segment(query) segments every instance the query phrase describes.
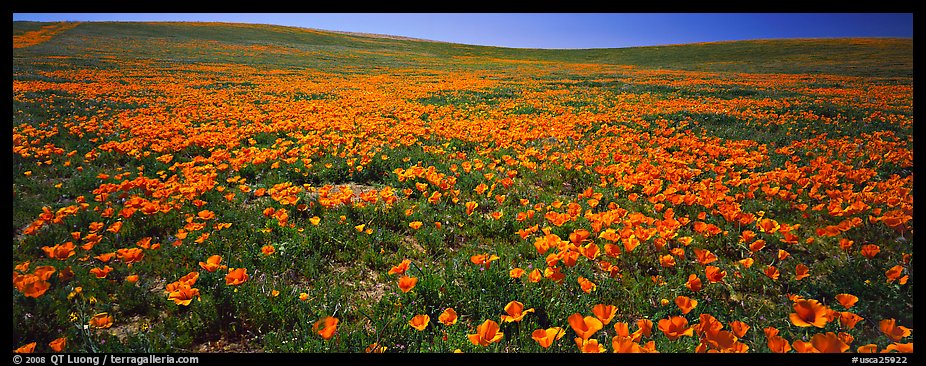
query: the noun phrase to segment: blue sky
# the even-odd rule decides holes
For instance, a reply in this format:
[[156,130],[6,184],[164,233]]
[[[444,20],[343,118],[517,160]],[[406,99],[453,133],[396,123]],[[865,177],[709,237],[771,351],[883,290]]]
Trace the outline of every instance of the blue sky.
[[395,13],[268,13],[246,14],[171,13],[167,14],[119,13],[94,14],[90,13],[13,13],[13,20],[58,21],[208,21],[273,24],[330,30],[385,34],[467,44],[525,48],[609,48],[736,40],[780,38],[885,37],[913,37],[913,13],[781,13],[634,13],[630,14],[608,13],[445,13],[437,14],[415,13],[411,14]]

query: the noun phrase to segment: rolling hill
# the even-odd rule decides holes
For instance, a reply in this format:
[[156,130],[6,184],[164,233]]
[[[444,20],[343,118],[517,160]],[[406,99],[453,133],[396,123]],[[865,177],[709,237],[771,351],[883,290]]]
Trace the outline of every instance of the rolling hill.
[[[94,22],[83,23],[53,39],[15,56],[38,52],[64,54],[84,49],[76,54],[90,62],[102,56],[132,55],[136,57],[162,57],[174,60],[210,60],[293,67],[334,65],[341,58],[350,58],[352,66],[394,66],[439,65],[451,61],[477,58],[485,62],[504,60],[519,60],[628,65],[649,68],[729,72],[768,73],[821,73],[839,75],[889,77],[912,77],[913,61],[913,39],[873,38],[757,40],[625,48],[560,50],[504,48],[467,45],[379,36],[369,36],[282,26],[220,23],[176,23],[170,22],[142,23]],[[13,36],[48,24],[30,22],[13,22]],[[243,49],[251,48],[254,52],[233,54],[221,49]],[[159,49],[137,48],[148,41],[161,45]],[[213,47],[192,49],[190,45],[204,42]]]

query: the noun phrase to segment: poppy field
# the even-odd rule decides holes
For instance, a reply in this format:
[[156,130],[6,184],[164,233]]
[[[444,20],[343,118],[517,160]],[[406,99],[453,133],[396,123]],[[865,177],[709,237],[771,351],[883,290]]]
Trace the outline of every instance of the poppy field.
[[336,33],[272,26],[211,23],[14,23],[12,92],[13,270],[11,291],[14,352],[374,352],[401,353],[748,352],[752,353],[913,352],[913,106],[912,39],[783,40],[619,50],[516,50]]

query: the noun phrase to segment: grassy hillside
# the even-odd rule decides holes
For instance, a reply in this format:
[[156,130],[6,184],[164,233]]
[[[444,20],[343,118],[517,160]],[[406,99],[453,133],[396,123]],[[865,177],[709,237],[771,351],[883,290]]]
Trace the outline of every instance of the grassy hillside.
[[[305,66],[307,62],[323,65],[333,57],[350,57],[354,65],[408,66],[437,65],[448,58],[473,57],[492,59],[546,61],[628,65],[650,68],[729,72],[768,73],[819,73],[841,75],[886,77],[912,77],[913,59],[913,39],[791,39],[729,42],[611,49],[561,50],[518,49],[368,37],[282,26],[211,23],[121,23],[99,22],[82,24],[74,30],[35,51],[45,51],[89,41],[88,49],[95,51],[85,57],[126,53],[138,57],[170,52],[172,58],[199,60],[204,56],[213,57],[217,61],[231,61],[249,64],[266,64],[287,67]],[[223,47],[255,47],[259,46],[278,47],[274,50],[230,55],[220,51]],[[13,34],[41,26],[34,22],[14,22]],[[189,49],[189,42],[209,41],[213,49]],[[162,45],[162,49],[140,49],[132,46],[152,41]],[[374,54],[357,55],[357,51],[373,51]],[[305,60],[313,55],[317,55],[316,60]]]

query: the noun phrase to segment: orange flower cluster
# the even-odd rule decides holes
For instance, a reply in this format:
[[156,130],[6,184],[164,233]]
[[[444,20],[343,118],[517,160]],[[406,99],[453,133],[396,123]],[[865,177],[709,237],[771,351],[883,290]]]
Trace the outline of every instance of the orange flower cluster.
[[62,22],[44,26],[35,31],[29,31],[13,36],[13,49],[29,47],[48,41],[56,35],[76,27],[81,23],[78,22]]

